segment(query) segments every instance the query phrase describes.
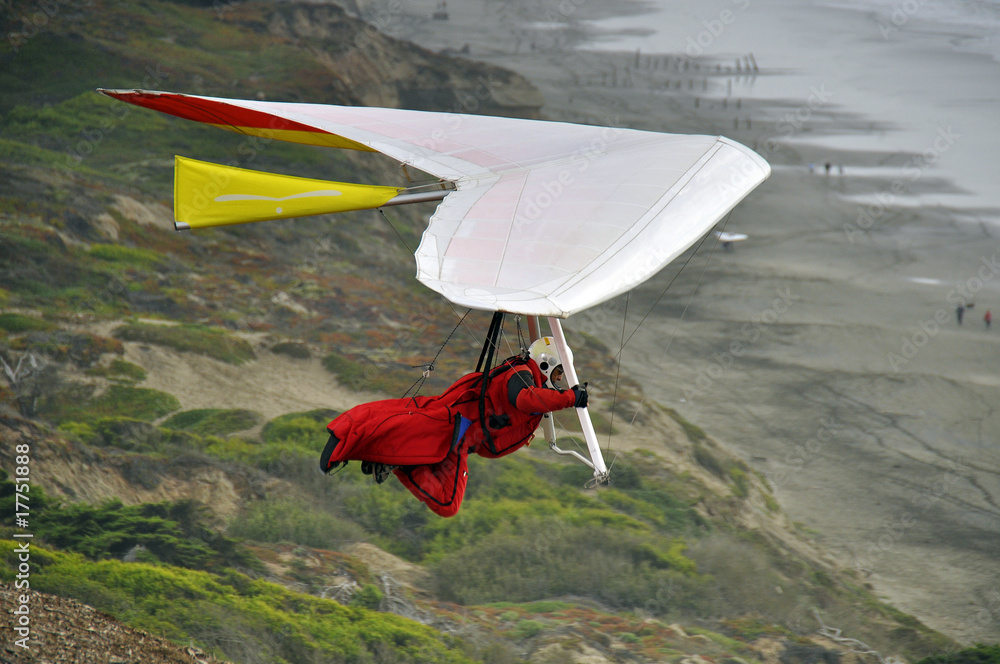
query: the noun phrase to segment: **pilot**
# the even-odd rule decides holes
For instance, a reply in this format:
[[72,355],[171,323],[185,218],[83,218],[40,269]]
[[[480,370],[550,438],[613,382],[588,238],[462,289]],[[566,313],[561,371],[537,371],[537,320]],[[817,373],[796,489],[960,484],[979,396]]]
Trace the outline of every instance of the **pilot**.
[[460,507],[467,481],[467,455],[472,452],[488,458],[497,458],[514,452],[530,442],[544,413],[571,407],[586,407],[588,400],[587,387],[578,385],[569,390],[561,389],[562,364],[551,337],[543,337],[532,344],[526,355],[509,358],[488,373],[485,391],[481,372],[464,375],[439,396],[393,399],[359,405],[340,415],[327,426],[330,438],[321,456],[320,467],[325,474],[351,459],[361,460],[363,472],[373,475],[380,484],[391,472],[419,499],[440,516],[453,516]]

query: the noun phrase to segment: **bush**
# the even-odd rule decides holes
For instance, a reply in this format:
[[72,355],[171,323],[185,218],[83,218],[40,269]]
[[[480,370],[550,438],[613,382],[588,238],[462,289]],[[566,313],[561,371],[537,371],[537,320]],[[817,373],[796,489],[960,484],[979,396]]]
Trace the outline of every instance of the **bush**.
[[921,660],[916,664],[1000,664],[1000,644],[990,645],[979,643],[972,647],[953,653],[934,655]]
[[276,354],[282,354],[297,359],[308,359],[312,356],[309,348],[305,344],[293,342],[285,342],[274,345],[270,351]]
[[145,370],[140,366],[126,361],[119,358],[114,358],[111,363],[108,370],[108,374],[113,377],[139,382],[144,381],[147,375]]
[[105,418],[125,417],[146,421],[154,420],[180,409],[181,404],[173,395],[155,390],[115,384],[108,387],[106,391],[95,397],[90,396],[88,388],[78,386],[71,387],[59,393],[46,395],[39,411],[46,417],[58,423],[64,423],[70,421],[89,423]]
[[194,410],[183,411],[172,416],[161,424],[164,428],[185,431],[202,436],[214,435],[223,436],[252,428],[260,422],[261,417],[257,412],[241,409],[198,409]]
[[374,611],[378,610],[384,597],[383,593],[375,586],[371,584],[365,584],[350,598],[350,606],[357,606]]
[[18,333],[32,331],[42,331],[52,329],[54,324],[41,319],[14,313],[4,313],[0,315],[0,329],[4,330],[11,333]]
[[88,253],[95,258],[121,265],[145,268],[152,268],[164,260],[163,255],[151,250],[132,248],[116,244],[93,244]]
[[[683,543],[672,545],[655,536],[595,525],[572,525],[559,517],[542,517],[528,520],[493,533],[442,558],[430,566],[434,581],[441,598],[465,604],[474,604],[500,601],[529,602],[564,595],[582,595],[618,608],[643,608],[659,613],[696,602],[701,581],[694,572],[694,564],[679,551]],[[670,602],[662,601],[665,588],[671,588]]]
[[[137,547],[142,547],[158,561],[192,569],[212,569],[234,564],[251,565],[253,560],[235,540],[217,534],[206,525],[208,512],[199,502],[187,500],[126,506],[116,499],[97,505],[85,503],[63,505],[48,496],[41,487],[35,486],[31,489],[32,527],[35,534],[51,546],[81,554],[93,560],[113,558],[119,559]],[[9,526],[13,523],[15,496],[14,482],[0,469],[0,521]]]
[[251,504],[229,524],[227,532],[234,537],[263,542],[287,542],[330,550],[339,550],[349,543],[367,540],[368,536],[361,527],[347,519],[340,518],[318,506],[295,500],[278,498],[259,501]]
[[285,414],[271,420],[265,425],[261,434],[264,442],[274,444],[288,443],[312,450],[315,448],[317,455],[327,440],[326,425],[339,414],[339,411],[328,409],[316,409],[310,411]]
[[[434,662],[442,664],[473,664],[462,651],[462,643],[413,621],[390,614],[377,613],[359,606],[345,607],[334,601],[304,594],[230,570],[216,573],[141,563],[128,563],[116,560],[90,561],[79,555],[48,551],[32,544],[32,589],[83,599],[96,609],[139,629],[219,652],[232,661],[306,662],[317,661],[358,662]],[[12,581],[18,564],[15,541],[0,541],[0,580]]]

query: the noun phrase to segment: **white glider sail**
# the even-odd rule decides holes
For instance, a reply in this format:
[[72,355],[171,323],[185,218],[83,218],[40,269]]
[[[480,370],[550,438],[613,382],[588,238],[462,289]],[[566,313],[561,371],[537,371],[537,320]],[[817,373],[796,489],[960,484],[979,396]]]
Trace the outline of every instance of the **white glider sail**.
[[[506,118],[391,109],[223,99],[162,92],[104,90],[105,94],[131,103],[246,134],[294,142],[380,152],[455,185],[432,216],[416,254],[418,279],[456,304],[479,309],[564,318],[625,292],[647,280],[690,246],[771,173],[767,162],[749,149],[724,137],[675,135],[625,129]],[[284,195],[276,190],[256,193],[283,201],[258,199],[252,206],[277,208],[322,199],[294,189]],[[312,192],[343,187],[326,183]]]

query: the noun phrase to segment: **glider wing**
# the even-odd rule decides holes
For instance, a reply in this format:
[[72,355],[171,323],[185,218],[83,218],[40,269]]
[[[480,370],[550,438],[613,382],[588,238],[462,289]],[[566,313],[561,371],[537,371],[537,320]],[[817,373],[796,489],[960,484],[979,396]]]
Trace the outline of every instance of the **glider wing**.
[[629,129],[482,116],[391,109],[224,99],[145,91],[102,91],[121,100],[250,135],[311,144],[381,152],[401,162],[455,184],[431,218],[416,254],[418,279],[457,304],[474,308],[562,318],[622,294],[647,280],[701,237],[771,173],[766,161],[747,148],[724,137],[663,134]]

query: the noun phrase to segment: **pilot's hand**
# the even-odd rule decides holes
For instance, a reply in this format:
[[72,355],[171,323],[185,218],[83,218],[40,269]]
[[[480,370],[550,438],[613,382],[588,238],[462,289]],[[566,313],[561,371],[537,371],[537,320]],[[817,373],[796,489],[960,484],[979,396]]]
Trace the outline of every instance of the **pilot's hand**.
[[579,408],[587,407],[588,401],[587,382],[582,385],[577,385],[572,387],[575,397],[574,407]]

